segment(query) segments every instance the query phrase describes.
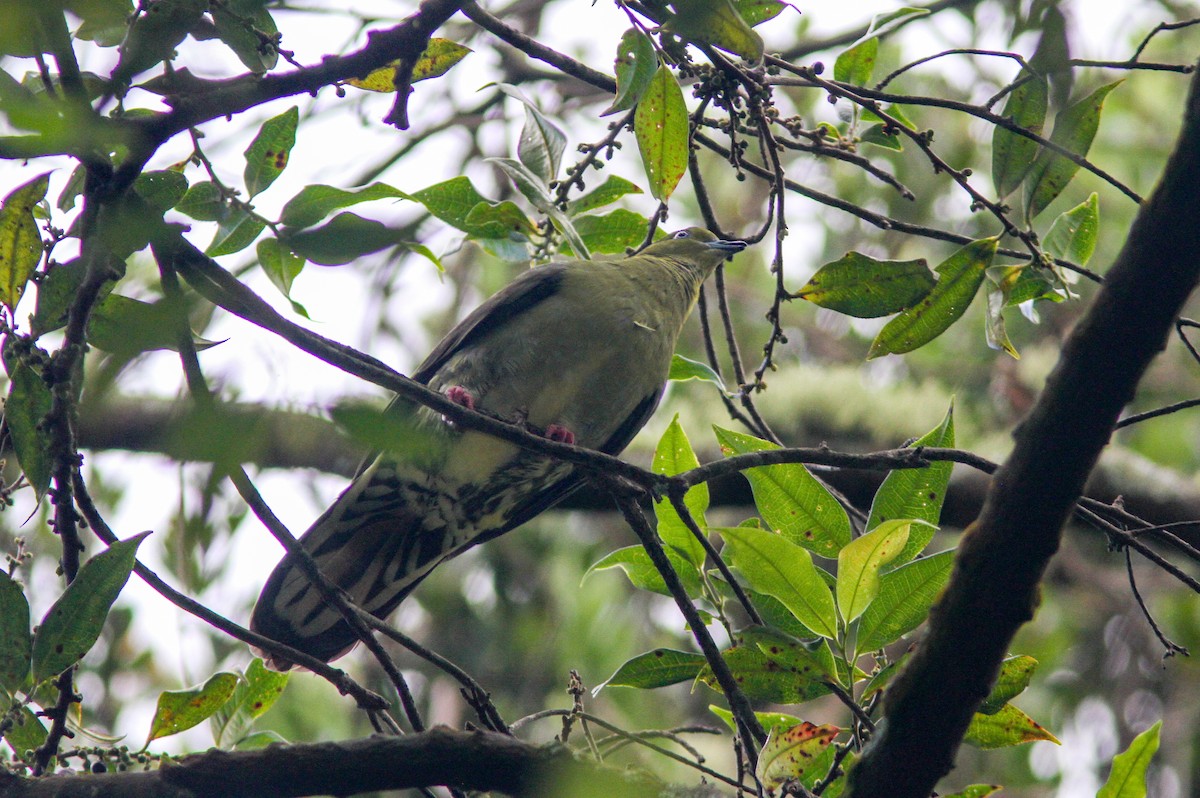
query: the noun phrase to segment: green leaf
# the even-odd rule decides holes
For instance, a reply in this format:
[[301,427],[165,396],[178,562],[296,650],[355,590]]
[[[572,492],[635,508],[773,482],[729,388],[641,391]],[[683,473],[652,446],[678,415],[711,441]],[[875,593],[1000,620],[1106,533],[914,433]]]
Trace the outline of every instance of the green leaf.
[[856,649],[861,652],[874,651],[892,643],[921,624],[927,616],[930,608],[948,582],[953,566],[953,549],[916,560],[881,575],[878,593],[859,620]]
[[73,13],[82,19],[82,23],[74,32],[75,38],[94,42],[100,47],[115,47],[123,41],[128,25],[128,19],[134,11],[133,0],[93,0],[82,2],[69,2],[66,7]]
[[[246,68],[257,74],[262,74],[272,69],[277,65],[279,57],[276,35],[279,29],[266,6],[265,0],[224,0],[221,4],[213,6],[210,11],[218,38],[230,48]],[[270,42],[264,41],[264,35]]]
[[30,668],[32,645],[29,606],[21,585],[0,569],[0,639],[5,642],[0,648],[0,691],[13,695],[22,687]]
[[861,86],[869,83],[873,74],[878,51],[879,42],[877,37],[872,36],[853,45],[838,55],[834,65],[834,77],[836,81]]
[[546,181],[532,171],[524,164],[510,158],[488,158],[487,161],[495,164],[508,175],[521,193],[540,211],[551,219],[555,226],[564,236],[578,257],[589,258],[590,254],[570,219],[558,206],[549,191]]
[[[584,575],[584,579],[596,572],[613,568],[620,568],[635,587],[669,597],[672,595],[661,575],[643,548],[639,545],[621,548],[605,556],[591,566]],[[666,554],[689,596],[698,597],[703,590],[699,572],[696,566],[671,549],[667,549]]]
[[816,568],[808,551],[776,533],[749,527],[733,527],[718,530],[731,550],[730,558],[752,589],[774,597],[783,603],[799,622],[814,633],[832,639],[837,636],[837,612],[832,594]]
[[298,107],[294,106],[281,114],[264,122],[255,138],[245,152],[246,165],[244,171],[244,180],[248,195],[251,199],[270,186],[278,177],[287,165],[291,150],[294,146],[299,117]]
[[4,733],[4,739],[17,756],[25,757],[26,752],[33,751],[41,747],[44,743],[48,736],[48,731],[40,719],[28,705],[20,706],[19,714],[14,724],[6,729]]
[[[939,523],[941,510],[953,468],[953,462],[936,462],[922,469],[897,469],[890,472],[878,489],[873,500],[866,528],[871,531],[884,521],[896,519],[915,519],[927,522],[932,528]],[[954,448],[953,403],[939,425],[912,443],[908,448]],[[898,560],[905,563],[917,555],[924,547],[914,549],[912,544],[922,540],[927,543],[930,538],[923,535],[919,528],[910,532],[910,544]]]
[[1052,257],[1067,260],[1081,266],[1086,265],[1095,250],[1099,225],[1098,194],[1094,192],[1083,203],[1059,215],[1054,222],[1043,240],[1043,247]]
[[716,386],[723,394],[727,393],[719,374],[707,364],[686,358],[675,353],[672,359],[668,379],[672,381],[678,381],[699,380],[709,382]]
[[204,181],[191,186],[180,201],[175,206],[175,210],[200,221],[217,221],[225,217],[228,211],[228,206],[220,190],[214,182]]
[[535,228],[522,211],[512,202],[493,203],[485,199],[475,188],[467,176],[459,176],[413,193],[413,198],[422,203],[433,216],[475,238],[482,239],[512,239],[525,240]]
[[733,6],[744,20],[753,27],[776,17],[786,8],[795,8],[792,4],[776,0],[733,0]]
[[50,454],[52,448],[50,432],[42,424],[52,407],[52,397],[49,388],[40,374],[22,361],[9,366],[10,385],[7,399],[4,406],[4,420],[8,425],[17,459],[25,476],[39,498],[44,495],[50,484],[52,464]]
[[606,686],[623,686],[644,689],[651,689],[694,680],[707,664],[705,657],[699,654],[663,648],[658,648],[639,655],[627,661],[618,668],[616,672],[593,690],[593,696],[599,693]]
[[[96,306],[89,323],[89,342],[102,350],[119,355],[132,356],[142,352],[158,350],[179,351],[180,311],[167,301],[150,303],[111,293]],[[208,349],[215,343],[193,336],[193,342],[199,350]]]
[[979,713],[975,714],[964,736],[964,742],[981,749],[988,750],[1019,745],[1027,742],[1046,741],[1061,744],[1055,736],[1023,712],[1011,704],[1007,704],[999,711],[990,715]]
[[[414,66],[410,83],[441,77],[473,50],[446,38],[430,38],[429,43]],[[378,92],[396,92],[395,71],[401,62],[397,60],[369,73],[366,78],[350,78],[346,83],[360,89]]]
[[1063,301],[1064,297],[1043,274],[1043,270],[1038,268],[1030,261],[1023,264],[994,267],[988,268],[988,278],[1005,295],[1005,307],[1011,307],[1028,301],[1042,299],[1057,302]]
[[819,306],[858,318],[874,318],[898,312],[911,306],[930,293],[936,282],[924,259],[905,261],[881,261],[853,251],[836,261],[824,264],[795,295]]
[[[703,566],[706,556],[705,549],[688,528],[669,500],[665,497],[654,502],[654,510],[657,521],[657,533],[664,543],[697,567]],[[672,476],[699,467],[699,462],[683,429],[677,413],[658,443],[652,463],[652,472]],[[709,493],[707,482],[690,487],[684,497],[684,504],[691,516],[702,532],[707,531],[707,523],[704,514],[709,505]]]
[[269,710],[282,693],[289,680],[289,674],[268,670],[258,657],[252,659],[228,700],[212,716],[210,720],[214,741],[218,748],[229,749],[243,741],[254,720]]
[[955,793],[943,796],[943,798],[984,798],[998,792],[1003,788],[999,785],[976,784],[971,785]]
[[615,71],[617,88],[615,97],[611,105],[599,115],[606,116],[630,109],[639,101],[654,77],[658,62],[650,37],[635,28],[630,28],[623,34],[619,44],[615,61]]
[[238,252],[249,246],[254,242],[265,227],[265,222],[258,217],[250,214],[243,209],[239,208],[227,214],[219,223],[218,229],[212,241],[206,249],[205,254],[214,258]]
[[[812,631],[798,621],[788,608],[776,598],[743,586],[743,591],[766,624],[796,638],[808,638],[812,636]],[[725,603],[740,604],[740,601],[719,570],[711,569],[708,573],[709,579]],[[825,571],[818,571],[819,576],[825,575]],[[833,577],[829,575],[829,581],[832,582]]]
[[644,216],[625,209],[618,209],[604,215],[587,215],[575,217],[573,221],[576,232],[583,240],[591,252],[596,253],[623,255],[627,250],[637,248],[645,238],[649,222]]
[[871,80],[877,55],[879,38],[899,27],[914,17],[930,14],[929,9],[908,7],[903,7],[894,11],[877,15],[873,18],[866,33],[839,55],[835,61],[834,74],[835,80],[864,86]]
[[[753,700],[785,704],[802,703],[829,693],[828,674],[833,666],[832,655],[824,641],[814,644],[806,644],[775,631],[761,627],[749,627],[735,635],[735,645],[722,653],[722,657],[747,697]],[[706,663],[698,676],[699,680],[715,690],[720,690],[720,685]]]
[[[788,540],[825,557],[834,558],[839,550],[851,540],[851,526],[846,512],[823,484],[809,473],[802,464],[778,464],[747,469],[743,473],[751,485],[758,511],[767,524]],[[718,427],[713,427],[719,444],[725,456],[778,449],[776,445],[747,435]]]
[[763,60],[764,44],[761,36],[754,32],[730,0],[672,0],[671,4],[675,12],[662,26],[664,30],[690,42],[711,45],[755,63]]
[[134,183],[133,188],[147,205],[160,215],[177,205],[187,193],[189,188],[187,179],[179,172],[168,170],[144,172],[138,176]]
[[[992,140],[992,177],[998,196],[1002,199],[1012,193],[1021,183],[1035,161],[1039,148],[1039,143],[999,126],[995,126]],[[1048,105],[1048,83],[1044,77],[1032,75],[1023,69],[1016,79],[1020,83],[1009,95],[1002,114],[1014,124],[1040,136],[1042,132]]]
[[561,129],[547,118],[520,92],[514,87],[499,84],[510,95],[522,102],[525,110],[525,121],[518,142],[518,160],[546,184],[557,177],[566,145],[566,136]]
[[757,776],[770,793],[790,780],[799,780],[812,768],[820,755],[841,731],[838,727],[828,724],[818,726],[806,721],[788,728],[771,728],[759,755]]
[[[786,729],[801,724],[803,719],[784,713],[774,712],[761,712],[755,711],[754,714],[764,728],[769,730],[778,727]],[[719,706],[709,704],[708,710],[718,716],[733,732],[737,733],[737,727],[734,721],[732,712]]]
[[679,84],[669,68],[660,65],[638,104],[634,123],[636,138],[652,196],[662,202],[668,200],[687,169],[689,138],[689,127],[687,109]]
[[376,182],[357,190],[349,191],[326,185],[311,185],[304,188],[284,205],[280,218],[281,223],[290,228],[300,228],[309,227],[317,223],[334,211],[368,201],[388,199],[398,199],[413,200],[412,196],[389,185],[380,182]]
[[48,187],[49,173],[45,173],[23,184],[8,194],[0,207],[0,301],[12,314],[24,291],[29,279],[40,260],[43,253],[43,244],[33,212],[35,206],[44,200]]
[[175,734],[195,726],[212,716],[232,696],[240,677],[235,673],[221,672],[210,677],[203,685],[180,691],[165,691],[159,696],[155,713],[143,751],[153,740]]
[[252,733],[238,741],[234,746],[234,750],[239,751],[253,751],[260,750],[276,743],[289,744],[288,740],[276,732],[271,730],[267,730]]
[[[1117,81],[1098,88],[1086,97],[1071,105],[1058,114],[1049,140],[1080,156],[1086,156],[1097,131],[1104,102],[1108,94],[1123,81]],[[1076,163],[1056,153],[1043,149],[1025,179],[1026,215],[1028,221],[1034,219],[1064,190],[1079,168]]]
[[982,714],[994,714],[1028,687],[1039,664],[1035,658],[1027,655],[1007,657],[1002,663],[1000,672],[988,696],[978,710]]
[[837,593],[837,604],[845,622],[849,623],[861,615],[878,594],[880,583],[879,570],[898,557],[908,540],[910,528],[914,522],[904,519],[883,522],[872,531],[853,540],[841,549],[838,555]]
[[32,669],[34,682],[38,683],[55,676],[74,664],[88,652],[99,637],[110,608],[125,585],[134,566],[137,548],[150,532],[145,532],[113,544],[109,548],[93,557],[81,567],[77,576],[42,619],[32,643]]
[[144,13],[137,17],[120,47],[121,56],[112,76],[113,85],[127,86],[133,77],[174,56],[176,48],[200,22],[203,15],[209,8],[208,0],[160,0],[146,6]]
[[281,231],[281,241],[296,254],[319,265],[332,266],[345,265],[365,255],[401,243],[401,232],[388,227],[380,222],[362,217],[350,212],[342,212],[323,226],[296,231],[287,230]]
[[439,431],[419,422],[412,413],[389,411],[359,400],[350,399],[340,403],[328,410],[332,419],[348,436],[362,444],[368,450],[384,451],[402,455],[407,462],[426,462],[428,458],[444,455],[444,438]]
[[1104,785],[1097,794],[1097,798],[1145,798],[1147,794],[1146,772],[1151,760],[1159,747],[1162,721],[1158,722],[1138,735],[1126,750],[1114,757],[1110,774]]
[[271,281],[292,303],[294,309],[307,318],[307,312],[303,307],[291,299],[290,293],[293,282],[302,270],[307,261],[294,253],[291,249],[276,238],[266,238],[259,242],[256,248],[259,263]]
[[568,204],[566,213],[573,218],[613,203],[621,197],[631,194],[641,194],[642,190],[637,185],[619,176],[611,175],[598,187]]
[[902,354],[916,349],[937,337],[965,313],[983,281],[998,245],[998,236],[971,242],[953,254],[936,269],[939,275],[938,281],[930,293],[916,305],[902,312],[886,324],[875,339],[867,355],[868,360],[886,354]]
[[[533,226],[526,215],[515,203],[508,201],[497,203],[482,201],[471,209],[460,228],[485,244],[489,240],[502,240],[521,244],[518,252],[527,253],[525,246],[528,242],[527,233],[533,230]],[[526,253],[522,259],[529,259]]]

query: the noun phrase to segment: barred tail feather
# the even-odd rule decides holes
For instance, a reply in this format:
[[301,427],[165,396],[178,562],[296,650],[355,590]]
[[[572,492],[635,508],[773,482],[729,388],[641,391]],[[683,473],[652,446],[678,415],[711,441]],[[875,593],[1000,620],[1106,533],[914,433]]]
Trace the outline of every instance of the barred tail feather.
[[[408,505],[393,485],[386,500],[380,501],[374,489],[381,475],[367,472],[299,539],[325,577],[343,590],[354,604],[380,618],[386,618],[437,562],[454,548],[445,528],[427,529],[427,515]],[[262,592],[251,619],[251,630],[329,662],[353,649],[358,639],[337,610],[324,601],[318,588],[309,580],[290,553],[275,567]],[[283,671],[293,666],[287,660],[264,654],[270,666]]]

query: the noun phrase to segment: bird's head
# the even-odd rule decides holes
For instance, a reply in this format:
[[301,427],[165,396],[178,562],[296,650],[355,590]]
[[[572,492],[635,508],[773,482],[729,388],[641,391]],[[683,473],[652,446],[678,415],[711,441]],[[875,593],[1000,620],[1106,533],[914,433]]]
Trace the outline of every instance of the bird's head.
[[677,231],[645,248],[640,254],[668,258],[683,264],[690,270],[694,270],[701,281],[705,278],[723,261],[746,247],[746,242],[738,240],[722,240],[703,227],[689,227]]

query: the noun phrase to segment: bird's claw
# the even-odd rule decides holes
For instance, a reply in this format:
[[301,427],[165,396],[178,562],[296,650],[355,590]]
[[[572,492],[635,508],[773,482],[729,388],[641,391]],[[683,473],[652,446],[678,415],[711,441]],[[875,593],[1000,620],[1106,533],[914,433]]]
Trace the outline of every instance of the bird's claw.
[[556,424],[550,424],[545,431],[545,437],[549,440],[570,445],[574,445],[575,441],[575,435],[571,430],[563,426]]
[[446,389],[444,393],[447,398],[451,401],[470,410],[475,410],[475,400],[472,394],[466,389],[458,385],[453,385]]

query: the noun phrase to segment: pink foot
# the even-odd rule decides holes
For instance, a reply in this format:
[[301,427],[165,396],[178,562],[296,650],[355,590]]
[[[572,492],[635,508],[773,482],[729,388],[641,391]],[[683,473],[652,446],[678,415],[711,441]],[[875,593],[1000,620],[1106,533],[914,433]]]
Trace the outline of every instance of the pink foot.
[[552,441],[573,445],[575,442],[575,436],[573,432],[564,426],[553,424],[546,428],[545,433],[545,437]]
[[444,393],[449,400],[457,404],[471,410],[475,410],[475,402],[474,398],[469,391],[461,386],[455,385],[449,387]]

